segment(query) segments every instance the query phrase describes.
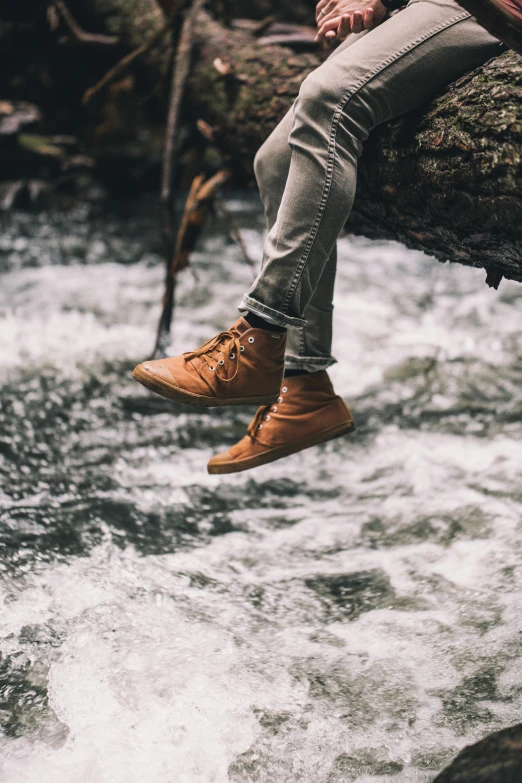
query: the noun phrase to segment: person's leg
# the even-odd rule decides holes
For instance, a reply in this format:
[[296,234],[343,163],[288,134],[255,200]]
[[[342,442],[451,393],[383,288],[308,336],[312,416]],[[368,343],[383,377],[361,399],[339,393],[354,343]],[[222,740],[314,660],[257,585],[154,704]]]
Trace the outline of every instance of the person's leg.
[[[324,370],[337,362],[331,353],[332,339],[333,297],[337,263],[337,249],[335,244],[325,265],[321,276],[305,314],[306,322],[303,326],[291,328],[288,333],[285,357],[285,373],[314,372]],[[269,232],[275,223],[285,188],[291,161],[291,151],[289,140],[293,125],[295,106],[292,106],[257,152],[254,162],[254,169]],[[365,31],[359,34],[352,34],[333,51],[329,58],[337,56],[343,51],[369,33]]]
[[336,395],[326,371],[306,373],[284,379],[278,399],[272,405],[259,408],[243,438],[228,449],[212,457],[208,464],[208,472],[212,474],[225,474],[243,471],[268,463],[310,447],[349,434],[355,430],[355,425],[350,411],[341,397]]
[[[334,246],[306,313],[306,325],[289,330],[285,360],[285,375],[278,400],[266,409],[260,408],[250,425],[246,435],[229,449],[212,457],[208,465],[208,473],[219,474],[242,471],[264,464],[318,443],[353,432],[355,425],[350,412],[343,400],[336,395],[324,369],[335,362],[331,355],[332,321],[332,303],[336,266],[336,250]],[[255,156],[254,169],[269,231],[274,225],[284,191],[290,165],[291,153],[288,141],[293,123],[293,107],[265,141]],[[343,47],[353,43],[347,39]],[[293,377],[286,377],[289,370]]]
[[[306,309],[306,324],[301,327],[292,328],[288,331],[285,359],[285,367],[292,371],[316,372],[325,369],[336,362],[331,354],[332,332],[333,296],[337,257],[336,249],[334,245],[311,301]],[[254,171],[265,213],[268,230],[271,230],[276,221],[290,166],[291,152],[288,139],[292,129],[294,109],[292,107],[259,149],[254,161]],[[349,38],[343,46],[349,43]]]
[[501,45],[452,0],[414,0],[408,7],[324,63],[304,80],[296,104],[290,137],[291,163],[276,221],[265,243],[263,268],[240,307],[282,325],[304,326],[307,310],[337,239],[349,215],[355,194],[357,162],[364,142],[373,127],[419,106],[447,84],[501,51]]

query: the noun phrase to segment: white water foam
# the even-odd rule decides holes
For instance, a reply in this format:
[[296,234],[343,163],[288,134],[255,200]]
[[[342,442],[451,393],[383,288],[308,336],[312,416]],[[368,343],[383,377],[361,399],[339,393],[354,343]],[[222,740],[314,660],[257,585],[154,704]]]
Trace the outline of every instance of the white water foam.
[[[24,730],[0,740],[1,783],[166,783],[287,782],[426,783],[463,744],[520,719],[521,505],[520,421],[513,417],[497,432],[485,437],[482,423],[451,432],[444,415],[461,404],[462,375],[451,376],[452,367],[474,362],[477,399],[490,391],[493,378],[520,358],[520,287],[504,283],[499,294],[486,289],[477,270],[443,266],[399,246],[345,239],[340,244],[334,356],[344,360],[331,371],[338,391],[367,411],[395,405],[413,418],[426,405],[444,424],[423,429],[401,418],[377,423],[374,435],[327,444],[251,473],[222,478],[205,474],[211,447],[131,445],[109,469],[117,489],[113,497],[128,502],[141,513],[190,503],[194,486],[222,497],[256,497],[253,505],[234,504],[227,511],[233,530],[190,549],[143,555],[107,522],[101,542],[85,554],[3,578],[0,650],[23,665],[39,663],[51,709],[28,712]],[[114,263],[24,270],[4,275],[0,303],[0,363],[4,377],[15,380],[25,367],[54,368],[58,377],[81,377],[108,362],[143,358],[153,341],[162,277],[162,268],[147,261],[126,267]],[[211,236],[195,260],[201,283],[186,275],[180,289],[174,343],[180,349],[196,344],[235,318],[235,305],[251,277],[236,251]],[[439,362],[443,379],[432,395],[412,402],[411,378],[426,377],[412,361]],[[326,596],[322,587],[340,575],[354,575],[355,608]],[[157,435],[165,426],[183,432],[194,419],[161,413],[150,426]],[[96,438],[125,439],[132,424],[116,424]],[[247,236],[252,252],[258,252],[262,233],[251,226]],[[291,501],[276,492],[280,481],[290,482]],[[123,393],[130,393],[130,382],[122,378]]]

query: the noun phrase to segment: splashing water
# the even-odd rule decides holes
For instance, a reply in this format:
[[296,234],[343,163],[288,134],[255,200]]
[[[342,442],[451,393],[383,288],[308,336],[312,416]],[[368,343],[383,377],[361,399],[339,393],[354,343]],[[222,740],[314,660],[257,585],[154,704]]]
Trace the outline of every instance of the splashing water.
[[[129,378],[133,365],[151,353],[163,278],[151,208],[146,203],[137,213],[94,216],[83,207],[66,214],[6,216],[1,240],[0,341],[0,548],[0,780],[4,783],[235,783],[284,781],[288,783],[426,783],[465,744],[520,719],[522,704],[520,531],[522,515],[522,286],[504,281],[498,293],[485,288],[483,271],[443,265],[395,244],[342,239],[336,297],[333,384],[351,406],[358,425],[356,434],[245,474],[223,477],[206,475],[207,458],[242,436],[253,410],[193,410],[150,395]],[[252,275],[219,224],[211,227],[179,289],[173,351],[190,349],[235,320],[237,304]],[[243,195],[230,203],[253,255],[260,256],[264,225],[258,201]]]

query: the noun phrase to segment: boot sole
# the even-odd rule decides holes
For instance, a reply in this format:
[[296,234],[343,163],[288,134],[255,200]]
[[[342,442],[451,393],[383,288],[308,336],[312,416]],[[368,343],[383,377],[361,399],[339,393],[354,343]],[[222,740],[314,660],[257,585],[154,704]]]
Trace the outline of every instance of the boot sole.
[[226,463],[208,464],[207,468],[209,474],[226,474],[240,472],[269,463],[311,447],[344,436],[356,430],[355,422],[351,421],[336,426],[294,442],[269,450],[262,454],[252,457],[238,460],[234,460]]
[[275,401],[279,394],[279,389],[270,396],[263,396],[228,398],[209,397],[191,393],[172,385],[167,384],[146,371],[142,370],[141,365],[138,365],[132,373],[132,377],[148,389],[171,401],[182,403],[198,407],[218,407],[242,405],[268,405]]

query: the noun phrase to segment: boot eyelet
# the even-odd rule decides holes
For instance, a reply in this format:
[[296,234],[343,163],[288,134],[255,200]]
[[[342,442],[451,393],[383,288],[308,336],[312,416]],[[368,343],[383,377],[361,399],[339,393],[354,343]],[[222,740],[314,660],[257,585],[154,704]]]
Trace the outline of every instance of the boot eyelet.
[[283,402],[283,398],[280,396],[277,401],[279,402],[277,403],[281,403]]
[[213,372],[215,371],[215,367],[209,367],[209,369],[212,373]]
[[253,342],[254,344],[255,338],[251,336],[251,337],[248,338],[248,342],[252,344]]
[[235,359],[235,353],[231,353],[230,356],[231,359]]
[[277,406],[273,406],[271,410],[273,411],[271,412],[277,412]]
[[244,352],[245,351],[245,347],[242,345],[240,348],[241,352]]
[[258,429],[262,429],[263,425],[261,423],[258,427]]
[[285,393],[289,390],[288,389],[285,385],[283,388],[282,386],[282,392]]
[[267,415],[265,418],[266,421],[269,421],[271,417],[269,416],[271,415]]
[[219,365],[223,366],[225,362],[223,361],[225,360],[220,360],[219,363]]

